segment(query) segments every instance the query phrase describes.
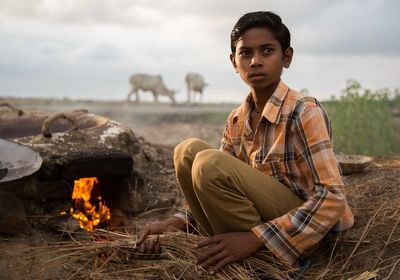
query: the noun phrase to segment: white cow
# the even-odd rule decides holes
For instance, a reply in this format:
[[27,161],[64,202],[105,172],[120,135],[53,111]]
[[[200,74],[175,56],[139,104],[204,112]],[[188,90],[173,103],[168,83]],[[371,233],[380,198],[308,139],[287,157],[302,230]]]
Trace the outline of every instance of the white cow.
[[132,87],[131,91],[128,93],[127,100],[129,102],[132,94],[135,93],[136,97],[135,102],[138,103],[139,101],[139,97],[138,90],[147,91],[151,91],[153,94],[155,102],[158,102],[158,96],[166,96],[170,98],[173,104],[176,104],[175,97],[175,91],[168,89],[164,84],[160,75],[155,76],[146,74],[135,74],[130,77],[130,83]]
[[185,78],[185,80],[187,87],[187,92],[188,98],[187,103],[191,103],[192,101],[191,96],[193,91],[193,100],[195,103],[195,98],[196,92],[198,92],[200,96],[200,102],[202,102],[203,94],[203,90],[205,86],[207,86],[202,75],[195,73],[188,73]]

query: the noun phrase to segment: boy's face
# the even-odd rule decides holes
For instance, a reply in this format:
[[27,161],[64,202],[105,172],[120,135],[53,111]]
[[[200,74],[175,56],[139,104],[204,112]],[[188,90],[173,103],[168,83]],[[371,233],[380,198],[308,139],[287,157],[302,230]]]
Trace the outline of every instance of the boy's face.
[[237,43],[235,54],[231,54],[230,58],[235,69],[240,75],[243,81],[254,90],[265,90],[270,86],[278,83],[279,82],[283,67],[288,68],[290,65],[293,53],[292,48],[288,48],[283,54],[279,41],[275,39],[273,34],[269,29],[259,27],[255,28],[252,28],[243,33]]

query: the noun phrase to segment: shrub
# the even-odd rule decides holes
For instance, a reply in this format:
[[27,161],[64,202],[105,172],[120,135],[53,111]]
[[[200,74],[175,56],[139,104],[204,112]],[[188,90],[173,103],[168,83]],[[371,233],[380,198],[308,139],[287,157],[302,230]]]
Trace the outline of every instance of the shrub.
[[323,103],[331,120],[334,138],[334,145],[337,152],[351,154],[366,154],[376,156],[381,156],[399,153],[400,149],[399,145],[396,140],[396,130],[391,106],[390,93],[388,89],[382,89],[374,91],[367,89],[362,89],[360,83],[349,79],[342,95],[339,99],[332,97],[330,101]]

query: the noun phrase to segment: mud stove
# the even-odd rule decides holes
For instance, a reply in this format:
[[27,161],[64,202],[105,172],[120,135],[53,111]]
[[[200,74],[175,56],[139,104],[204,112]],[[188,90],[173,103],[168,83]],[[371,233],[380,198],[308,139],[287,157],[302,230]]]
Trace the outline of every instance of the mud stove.
[[[7,180],[7,174],[0,178],[0,200],[9,202],[7,206],[3,206],[0,211],[4,219],[0,224],[0,232],[15,232],[26,228],[26,217],[31,221],[57,229],[74,231],[79,226],[90,230],[95,226],[105,226],[113,228],[125,226],[122,215],[142,211],[135,202],[139,189],[143,188],[143,178],[135,172],[133,156],[138,150],[137,140],[131,130],[122,124],[96,115],[90,114],[84,109],[55,114],[35,111],[25,112],[16,116],[1,119],[0,138],[9,140],[14,153],[9,163],[2,162],[4,173],[20,173],[17,177]],[[31,161],[17,162],[19,147],[29,147],[36,155]],[[33,167],[39,157],[42,162],[39,169],[35,171]]]

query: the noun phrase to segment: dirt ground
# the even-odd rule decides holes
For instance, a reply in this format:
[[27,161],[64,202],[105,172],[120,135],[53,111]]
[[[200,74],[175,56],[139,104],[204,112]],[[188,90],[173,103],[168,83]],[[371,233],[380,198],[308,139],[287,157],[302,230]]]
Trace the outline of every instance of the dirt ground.
[[218,104],[196,104],[188,106],[183,104],[174,106],[163,103],[141,103],[141,104],[121,102],[82,101],[60,100],[20,99],[7,99],[17,108],[22,110],[27,109],[35,109],[53,112],[60,112],[85,108],[91,113],[106,117],[123,123],[129,125],[137,136],[142,137],[151,143],[160,144],[168,144],[175,145],[189,137],[195,137],[203,139],[207,141],[212,145],[219,147],[222,131],[229,113],[234,108],[239,104],[228,103]]
[[[355,215],[355,225],[343,236],[334,239],[318,250],[311,259],[312,263],[304,279],[400,279],[400,155],[386,158],[375,158],[371,165],[363,172],[345,176],[347,197]],[[169,188],[155,190],[159,195],[168,194],[177,187],[173,171],[172,161],[173,145],[188,137],[199,137],[210,141],[216,146],[224,123],[214,123],[204,127],[196,120],[191,124],[184,116],[196,114],[206,111],[217,112],[229,112],[233,105],[186,107],[154,106],[150,104],[139,106],[113,105],[84,103],[80,104],[36,104],[32,102],[18,105],[21,109],[31,107],[56,111],[80,108],[85,108],[92,112],[129,124],[137,136],[143,136],[140,140],[145,152],[151,160],[143,168],[149,170],[148,179],[154,189],[163,183]],[[123,278],[93,278],[81,272],[76,273],[79,266],[69,264],[58,268],[46,266],[46,260],[37,255],[26,258],[27,254],[33,254],[28,250],[46,246],[50,251],[52,242],[68,242],[69,237],[64,234],[46,231],[39,228],[30,228],[27,232],[16,235],[8,235],[0,234],[0,279],[127,279]],[[155,209],[135,220],[136,228],[146,223],[167,216],[182,203],[182,196],[177,196],[170,208],[159,211]],[[173,114],[169,122],[161,122],[157,127],[149,117],[149,113],[159,114],[160,112]],[[186,276],[180,279],[203,279]],[[143,275],[137,279],[148,279]],[[154,172],[155,168],[164,172]],[[155,268],[158,261],[153,261]]]

